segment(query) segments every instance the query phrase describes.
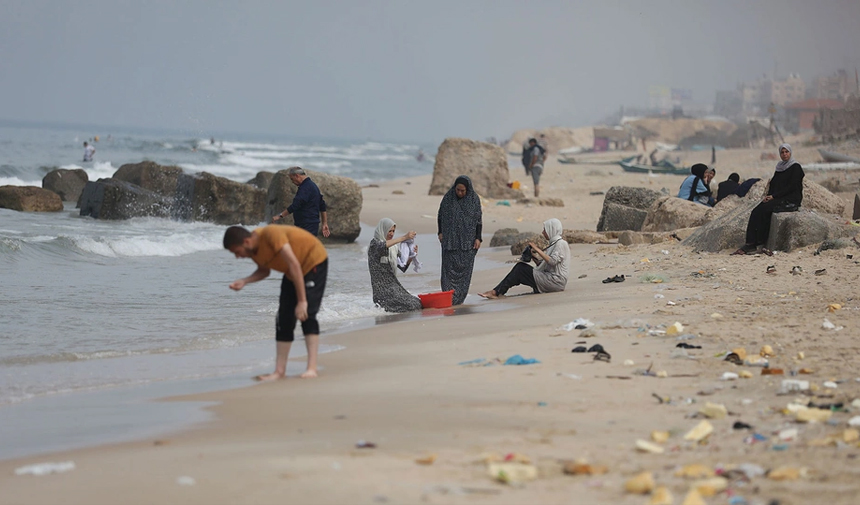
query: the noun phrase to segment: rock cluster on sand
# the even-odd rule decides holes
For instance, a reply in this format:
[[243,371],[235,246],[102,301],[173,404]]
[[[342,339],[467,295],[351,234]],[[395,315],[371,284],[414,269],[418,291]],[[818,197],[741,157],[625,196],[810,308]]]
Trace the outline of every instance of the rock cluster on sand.
[[440,145],[436,157],[429,195],[443,195],[449,190],[458,176],[465,175],[471,178],[475,191],[482,197],[517,200],[523,198],[523,193],[507,186],[510,179],[507,156],[501,147],[492,144],[460,138],[448,138]]
[[57,212],[63,210],[62,200],[58,194],[51,191],[33,186],[14,186],[9,185],[0,187],[0,208],[4,208],[18,211],[31,212]]
[[42,180],[42,187],[58,194],[63,201],[77,202],[84,187],[89,180],[88,175],[83,169],[55,169],[48,173]]

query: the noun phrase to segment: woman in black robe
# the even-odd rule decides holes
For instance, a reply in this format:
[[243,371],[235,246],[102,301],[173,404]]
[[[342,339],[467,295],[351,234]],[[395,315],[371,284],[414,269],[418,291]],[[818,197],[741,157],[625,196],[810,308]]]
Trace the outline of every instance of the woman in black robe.
[[475,258],[482,241],[482,214],[480,198],[474,191],[470,178],[464,175],[457,178],[454,184],[442,198],[437,217],[437,230],[442,249],[441,286],[442,291],[454,290],[453,305],[462,304],[468,294]]
[[771,256],[772,252],[764,247],[767,241],[770,229],[773,212],[786,212],[795,211],[801,206],[803,195],[803,183],[804,173],[800,164],[793,158],[790,144],[784,143],[779,148],[779,153],[781,160],[776,166],[774,175],[769,183],[767,192],[760,203],[753,209],[747,227],[745,244],[732,254],[750,254],[759,250]]

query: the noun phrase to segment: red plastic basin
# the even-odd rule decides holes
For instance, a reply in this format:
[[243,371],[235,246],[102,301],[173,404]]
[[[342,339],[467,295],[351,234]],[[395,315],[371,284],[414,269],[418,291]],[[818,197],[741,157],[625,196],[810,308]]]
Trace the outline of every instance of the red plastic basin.
[[444,308],[452,306],[452,302],[454,290],[449,290],[449,291],[421,294],[417,295],[421,302],[423,308]]

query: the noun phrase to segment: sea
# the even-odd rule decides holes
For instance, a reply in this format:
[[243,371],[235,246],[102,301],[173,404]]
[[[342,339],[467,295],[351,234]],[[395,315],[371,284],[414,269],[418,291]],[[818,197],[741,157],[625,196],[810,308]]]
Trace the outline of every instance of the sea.
[[[80,216],[74,203],[66,203],[61,213],[25,213],[0,208],[0,427],[0,459],[143,436],[207,418],[203,411],[154,403],[155,397],[249,385],[251,376],[274,369],[274,320],[277,309],[280,277],[275,275],[235,293],[227,287],[232,281],[250,274],[255,267],[250,260],[239,260],[221,247],[224,225],[153,218],[105,221]],[[260,134],[227,134],[212,136],[187,132],[0,123],[0,185],[39,186],[46,173],[57,168],[84,169],[90,180],[109,177],[123,164],[149,160],[165,165],[178,165],[187,173],[207,172],[239,182],[247,182],[261,171],[275,172],[296,165],[354,179],[360,185],[432,173],[434,147],[433,143],[299,138]],[[374,231],[365,224],[356,243],[328,246],[331,267],[320,316],[322,353],[342,350],[326,342],[325,336],[397,320],[373,305],[366,261],[367,245]],[[424,271],[400,276],[405,287],[413,293],[438,291],[439,258],[423,253]],[[93,162],[83,162],[83,141],[92,142],[96,150]],[[291,360],[288,375],[303,370],[302,359]],[[304,356],[304,343],[296,340],[291,356]],[[436,237],[418,236],[419,245]]]

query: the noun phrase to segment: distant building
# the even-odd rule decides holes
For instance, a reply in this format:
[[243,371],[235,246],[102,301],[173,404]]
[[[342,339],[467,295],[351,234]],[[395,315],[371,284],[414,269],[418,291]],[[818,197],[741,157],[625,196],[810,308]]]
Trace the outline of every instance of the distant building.
[[785,109],[786,119],[785,124],[787,129],[792,132],[809,131],[814,130],[816,119],[822,109],[843,109],[845,105],[843,101],[830,99],[808,99],[802,101],[786,104]]
[[818,78],[814,81],[812,93],[812,98],[823,99],[846,100],[849,95],[858,91],[857,76],[850,76],[846,70],[840,69],[832,75]]
[[779,80],[769,81],[770,88],[769,91],[769,101],[777,106],[782,107],[789,103],[801,101],[805,98],[806,92],[806,86],[803,80],[796,74],[790,74],[785,80]]
[[806,83],[796,74],[790,74],[787,78],[780,80],[773,80],[764,76],[751,83],[740,84],[738,92],[741,96],[742,106],[742,113],[749,115],[759,115],[767,113],[771,103],[781,108],[788,103],[804,100],[806,93]]
[[620,127],[614,128],[603,128],[595,127],[593,130],[594,141],[593,146],[594,151],[621,150],[629,146],[631,141],[630,134],[624,129]]

